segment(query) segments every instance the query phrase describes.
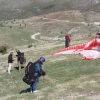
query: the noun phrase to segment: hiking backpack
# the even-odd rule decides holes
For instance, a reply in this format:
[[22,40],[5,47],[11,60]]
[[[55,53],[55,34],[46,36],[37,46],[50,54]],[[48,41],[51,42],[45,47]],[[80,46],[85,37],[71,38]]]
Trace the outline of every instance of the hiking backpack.
[[[46,74],[43,70],[41,66],[40,61],[37,61],[33,63],[31,62],[28,63],[25,69],[25,75],[22,80],[27,84],[29,85],[35,82],[35,79],[38,77],[46,75]],[[37,64],[38,63],[40,66],[40,72],[35,71],[37,70],[35,68],[35,64]],[[38,74],[38,76],[34,76],[34,74],[37,72]]]
[[16,50],[17,54],[16,56],[21,58],[20,59],[19,62],[20,60],[20,64],[24,64],[26,62],[26,58],[24,54],[24,52],[20,52],[19,50]]
[[27,84],[29,85],[33,83],[34,83],[34,82],[36,78],[34,75],[36,71],[35,68],[35,63],[29,62],[26,67],[25,70],[25,75],[22,80]]
[[23,52],[21,53],[20,54],[21,57],[20,58],[20,64],[24,64],[26,61],[26,59]]

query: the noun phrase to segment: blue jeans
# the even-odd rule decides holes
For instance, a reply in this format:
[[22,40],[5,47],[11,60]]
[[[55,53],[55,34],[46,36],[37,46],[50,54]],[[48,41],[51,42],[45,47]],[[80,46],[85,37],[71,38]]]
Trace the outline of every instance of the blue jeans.
[[37,86],[38,80],[38,78],[36,78],[35,82],[30,85],[30,91],[35,91]]

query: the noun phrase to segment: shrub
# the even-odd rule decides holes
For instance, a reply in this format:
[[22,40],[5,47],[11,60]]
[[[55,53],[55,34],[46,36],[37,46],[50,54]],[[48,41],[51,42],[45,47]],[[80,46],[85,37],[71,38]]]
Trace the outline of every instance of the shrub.
[[0,23],[0,27],[4,27],[3,23]]
[[12,28],[12,26],[8,26],[11,28]]
[[29,43],[28,48],[30,48],[34,45],[30,44]]
[[0,46],[0,53],[4,54],[7,53],[7,45],[4,45]]

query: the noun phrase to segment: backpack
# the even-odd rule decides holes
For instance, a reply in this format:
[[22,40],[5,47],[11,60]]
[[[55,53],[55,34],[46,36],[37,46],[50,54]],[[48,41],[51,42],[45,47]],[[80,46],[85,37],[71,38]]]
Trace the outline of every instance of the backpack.
[[68,37],[69,43],[71,40],[71,38],[69,34]]
[[21,53],[20,54],[20,64],[24,64],[26,61],[26,59],[23,52]]
[[20,64],[24,64],[26,62],[26,58],[25,57],[24,52],[20,52],[19,50],[16,50],[17,54],[16,56],[20,58],[18,58],[20,62]]
[[26,67],[25,70],[25,75],[22,80],[27,84],[29,85],[35,82],[36,77],[34,75],[36,71],[35,68],[35,63],[29,62]]
[[[31,62],[28,63],[25,69],[25,75],[22,80],[27,84],[29,85],[35,82],[36,78],[39,77],[47,75],[46,74],[44,70],[43,72],[43,69],[41,67],[40,61],[37,61],[33,63]],[[35,64],[38,64],[36,63],[40,64],[40,72],[38,72],[38,76],[34,76],[35,72],[36,74]]]

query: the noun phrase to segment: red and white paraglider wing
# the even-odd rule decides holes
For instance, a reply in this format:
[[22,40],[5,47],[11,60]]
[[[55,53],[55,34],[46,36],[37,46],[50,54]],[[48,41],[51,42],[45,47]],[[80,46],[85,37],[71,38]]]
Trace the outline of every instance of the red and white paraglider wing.
[[83,55],[83,59],[86,60],[93,60],[99,58],[100,58],[100,39],[95,39],[85,44],[78,45],[74,46],[71,46],[67,48],[62,49],[54,53],[54,55],[59,54],[82,54]]

